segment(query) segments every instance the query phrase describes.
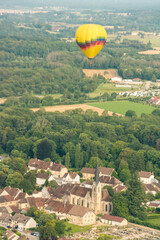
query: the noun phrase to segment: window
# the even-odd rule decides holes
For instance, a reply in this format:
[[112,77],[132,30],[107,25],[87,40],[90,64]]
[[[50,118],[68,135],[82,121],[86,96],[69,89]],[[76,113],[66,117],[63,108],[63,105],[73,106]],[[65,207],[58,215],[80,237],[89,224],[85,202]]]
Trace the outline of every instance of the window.
[[79,199],[77,199],[77,205],[79,205]]
[[74,199],[73,197],[72,203],[74,204]]
[[83,199],[82,201],[82,207],[83,205]]
[[87,208],[89,208],[89,203],[87,203]]
[[105,210],[107,213],[108,206],[106,204]]
[[112,209],[112,205],[110,203],[110,208],[109,210],[111,213]]

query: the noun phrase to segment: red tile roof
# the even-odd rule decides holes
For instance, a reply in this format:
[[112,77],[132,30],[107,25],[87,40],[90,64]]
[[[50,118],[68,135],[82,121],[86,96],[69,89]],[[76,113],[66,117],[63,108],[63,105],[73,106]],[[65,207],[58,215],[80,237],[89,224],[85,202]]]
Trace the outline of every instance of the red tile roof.
[[114,169],[113,168],[99,167],[99,173],[104,175],[109,176],[111,175]]
[[73,205],[73,206],[69,212],[67,213],[70,215],[83,217],[85,214],[92,211],[91,209],[77,205]]
[[0,203],[10,202],[14,201],[13,197],[9,195],[3,195],[5,196],[0,196]]
[[153,173],[149,172],[141,171],[139,172],[138,173],[140,178],[151,178],[149,177],[153,175]]
[[[113,168],[99,167],[99,173],[103,175],[110,176],[112,173],[114,169]],[[84,168],[86,167],[82,168],[81,173],[91,174],[95,174],[96,169],[92,168]]]
[[71,194],[74,195],[82,197],[85,197],[88,192],[91,196],[91,192],[92,190],[88,188],[77,186],[76,186],[72,189]]
[[81,173],[95,174],[95,169],[93,168],[85,168],[85,167],[81,169]]
[[29,163],[28,164],[29,167],[33,167],[37,169],[45,169],[45,170],[49,169],[53,171],[58,171],[58,172],[62,170],[62,169],[66,167],[64,165],[51,162],[46,162],[42,160],[36,159],[30,159]]
[[112,216],[107,214],[104,214],[102,217],[102,219],[109,220],[109,221],[113,221],[121,223],[125,218],[120,217],[116,216]]
[[37,178],[43,179],[47,179],[49,176],[49,174],[47,173],[43,173],[40,172],[37,174]]

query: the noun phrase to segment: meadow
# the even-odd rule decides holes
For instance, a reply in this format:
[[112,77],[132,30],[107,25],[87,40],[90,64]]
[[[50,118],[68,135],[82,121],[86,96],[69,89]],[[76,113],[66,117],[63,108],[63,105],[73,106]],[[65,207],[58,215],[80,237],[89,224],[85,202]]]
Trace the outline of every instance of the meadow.
[[148,214],[147,220],[145,222],[152,224],[152,226],[155,226],[155,228],[160,229],[160,214],[150,214],[149,216]]
[[129,101],[111,101],[109,102],[100,102],[89,104],[89,105],[103,109],[117,113],[125,115],[126,111],[131,110],[136,111],[134,112],[138,115],[136,116],[141,116],[142,113],[149,114],[151,114],[154,109],[156,109],[155,107],[143,104],[131,102]]

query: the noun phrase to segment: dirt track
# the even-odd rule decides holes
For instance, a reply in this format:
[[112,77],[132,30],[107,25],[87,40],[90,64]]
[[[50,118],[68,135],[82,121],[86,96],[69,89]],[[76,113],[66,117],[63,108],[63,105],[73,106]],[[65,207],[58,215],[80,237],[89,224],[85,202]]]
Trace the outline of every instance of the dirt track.
[[[99,116],[100,114],[101,116],[104,111],[104,109],[102,109],[95,107],[85,104],[76,104],[74,105],[61,105],[46,107],[42,108],[46,110],[45,111],[49,112],[53,112],[57,111],[62,112],[69,111],[67,110],[81,109],[85,112],[86,110],[90,109],[94,111],[98,112]],[[113,115],[113,112],[109,111],[108,110],[108,115],[111,116]],[[33,108],[32,110],[35,112],[39,110],[39,108]],[[122,115],[117,113],[118,116],[124,116]]]

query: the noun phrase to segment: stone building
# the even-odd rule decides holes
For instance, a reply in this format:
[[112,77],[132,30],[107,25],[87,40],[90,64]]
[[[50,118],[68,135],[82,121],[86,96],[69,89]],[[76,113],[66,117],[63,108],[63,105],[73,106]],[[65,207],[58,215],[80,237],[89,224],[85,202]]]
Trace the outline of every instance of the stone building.
[[102,185],[101,185],[99,176],[99,172],[98,163],[96,168],[95,175],[95,180],[92,185],[92,188],[89,188],[83,187],[79,185],[75,185],[73,189],[71,191],[69,199],[69,203],[86,207],[92,209],[95,213],[96,214],[103,214],[107,213],[108,214],[112,213],[113,207],[109,194],[107,190],[108,189],[102,189]]

